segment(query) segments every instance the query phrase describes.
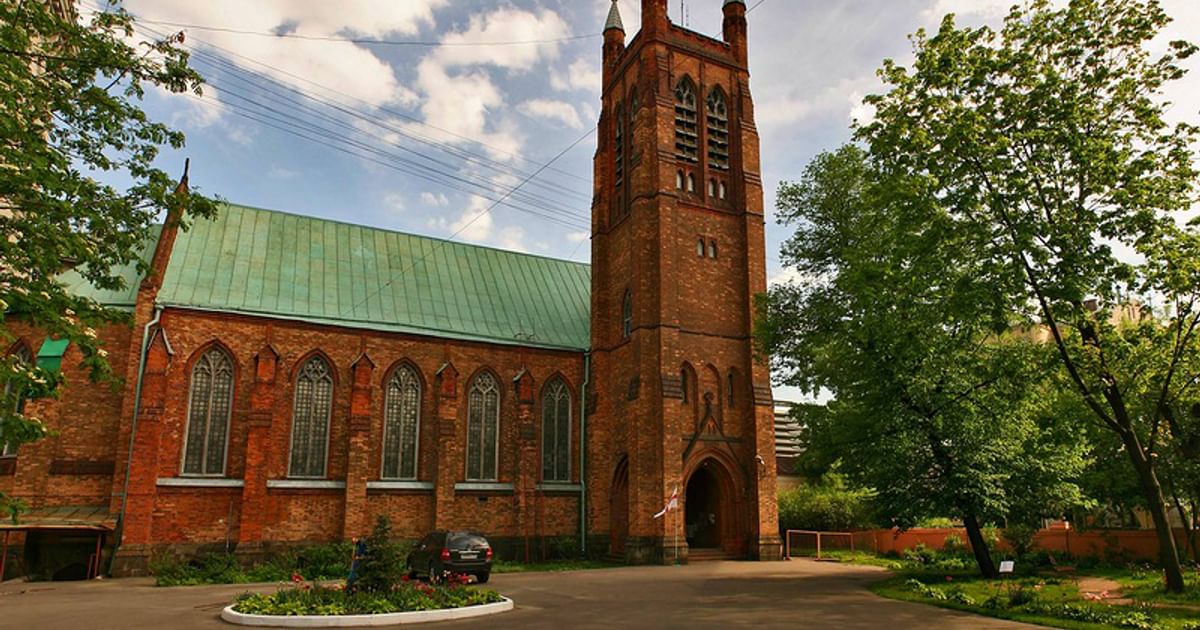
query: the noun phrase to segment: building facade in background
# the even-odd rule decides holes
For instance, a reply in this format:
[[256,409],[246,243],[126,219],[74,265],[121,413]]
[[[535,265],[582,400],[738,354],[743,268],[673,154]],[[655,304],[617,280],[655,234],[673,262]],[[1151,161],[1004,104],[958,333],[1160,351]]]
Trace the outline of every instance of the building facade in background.
[[[567,545],[636,563],[714,556],[778,558],[774,413],[767,366],[754,358],[751,336],[754,296],[766,289],[762,188],[747,64],[745,2],[726,0],[723,42],[669,23],[665,0],[642,0],[642,31],[627,43],[616,2],[605,29],[603,107],[596,158],[592,266],[235,205],[180,232],[172,215],[144,250],[150,273],[125,269],[128,291],[98,291],[70,273],[64,279],[75,291],[130,313],[132,323],[99,331],[122,386],[89,384],[76,349],[9,320],[17,342],[7,349],[63,373],[67,381],[59,399],[30,401],[27,411],[49,423],[57,435],[0,456],[0,490],[24,501],[30,508],[19,524],[6,526],[8,572],[94,572],[100,565],[119,575],[144,572],[153,554],[229,549],[253,558],[280,547],[366,535],[379,515],[390,517],[396,536],[414,538],[436,528],[485,531],[503,557],[536,558]],[[682,507],[663,518],[653,517],[676,492]]]

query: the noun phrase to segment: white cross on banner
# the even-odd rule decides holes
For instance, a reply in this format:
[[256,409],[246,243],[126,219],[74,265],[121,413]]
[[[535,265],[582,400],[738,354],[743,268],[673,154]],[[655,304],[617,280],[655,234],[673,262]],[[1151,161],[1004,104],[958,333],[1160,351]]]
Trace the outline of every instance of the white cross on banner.
[[678,509],[678,487],[676,486],[664,508],[658,513],[653,516],[655,520],[664,516],[672,510]]

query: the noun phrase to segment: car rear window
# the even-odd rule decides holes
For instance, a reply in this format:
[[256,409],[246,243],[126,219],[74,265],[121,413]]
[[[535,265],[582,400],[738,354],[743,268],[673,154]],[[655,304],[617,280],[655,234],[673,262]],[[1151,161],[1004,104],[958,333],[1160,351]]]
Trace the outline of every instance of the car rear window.
[[488,546],[486,538],[480,535],[471,533],[453,533],[448,536],[448,545],[457,548],[467,548],[484,547]]

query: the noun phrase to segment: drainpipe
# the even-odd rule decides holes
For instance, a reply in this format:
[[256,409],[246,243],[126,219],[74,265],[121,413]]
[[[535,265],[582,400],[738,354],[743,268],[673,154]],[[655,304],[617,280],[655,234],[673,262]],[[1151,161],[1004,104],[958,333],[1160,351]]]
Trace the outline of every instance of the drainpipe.
[[145,326],[143,331],[135,391],[135,396],[128,451],[127,461],[120,508],[114,540],[114,547],[105,574],[111,574],[111,569],[118,551],[123,541],[123,527],[127,504],[130,473],[134,454],[134,446],[137,428],[138,417],[140,413],[140,403],[150,330],[161,321],[162,307],[155,307],[153,318]]
[[591,355],[588,351],[584,357],[584,379],[580,391],[580,518],[580,546],[582,558],[587,558],[587,535],[586,512],[587,491],[586,470],[586,429],[587,419],[586,415],[587,395],[591,377]]

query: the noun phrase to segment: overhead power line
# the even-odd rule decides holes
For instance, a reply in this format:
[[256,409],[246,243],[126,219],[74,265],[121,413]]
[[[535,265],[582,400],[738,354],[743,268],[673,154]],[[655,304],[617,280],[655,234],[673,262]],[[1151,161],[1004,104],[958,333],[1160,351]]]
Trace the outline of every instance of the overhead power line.
[[[501,198],[475,216],[469,221],[465,223],[446,240],[439,240],[428,253],[416,259],[399,272],[391,276],[383,285],[346,311],[339,313],[344,318],[347,314],[366,304],[374,297],[379,295],[401,277],[410,271],[459,235],[484,216],[491,213],[506,198]],[[597,128],[592,128],[561,151],[536,172],[517,185],[516,189],[518,189],[567,154],[593,133]]]
[[204,25],[138,18],[137,22],[171,27],[240,35],[285,39],[350,43],[358,45],[408,46],[413,47],[486,47],[540,45],[578,41],[603,37],[599,33],[542,39],[506,41],[464,42],[397,40],[385,40],[381,39],[315,35],[307,35],[291,32],[252,31],[228,27]]
[[[221,101],[232,113],[257,123],[396,170],[456,191],[479,196],[492,202],[502,197],[505,206],[575,230],[588,229],[591,213],[566,211],[562,203],[546,199],[532,192],[514,189],[489,179],[458,171],[458,166],[381,137],[311,105],[306,101],[297,102],[291,95],[299,96],[382,129],[403,134],[404,130],[354,110],[343,107],[250,70],[243,69],[215,55],[196,49],[194,60],[219,72],[210,76],[213,85],[229,97]],[[506,176],[517,178],[528,176],[501,163],[493,162],[494,170]],[[535,182],[551,192],[588,198],[573,191]],[[223,79],[229,78],[262,94],[251,95]],[[412,157],[406,157],[372,144],[383,143],[401,150]],[[141,29],[157,36],[164,35],[147,26]],[[343,131],[332,130],[329,125],[339,126]],[[367,141],[357,140],[357,136],[365,137]],[[309,115],[317,120],[303,118]]]

